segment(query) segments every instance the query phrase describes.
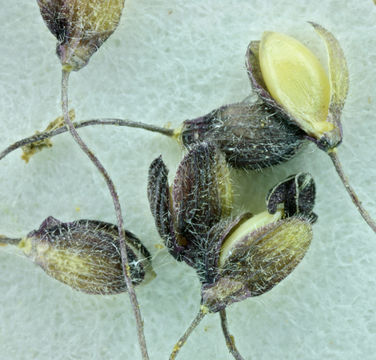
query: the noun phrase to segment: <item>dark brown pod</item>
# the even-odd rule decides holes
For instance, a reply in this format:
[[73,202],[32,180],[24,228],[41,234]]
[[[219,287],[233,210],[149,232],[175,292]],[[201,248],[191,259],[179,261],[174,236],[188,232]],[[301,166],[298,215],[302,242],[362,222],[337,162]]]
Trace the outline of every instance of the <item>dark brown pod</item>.
[[225,155],[229,164],[236,168],[259,169],[275,165],[288,160],[296,154],[305,140],[304,133],[296,126],[288,122],[284,116],[262,102],[252,103],[244,102],[223,106],[206,115],[193,120],[186,120],[176,135],[186,148],[202,141],[213,142]]
[[115,30],[119,22],[124,4],[124,0],[37,0],[41,14],[48,28],[58,41],[56,52],[62,64],[72,70],[79,70],[87,64],[90,58]]
[[170,207],[170,191],[168,181],[168,170],[162,159],[161,155],[152,162],[149,168],[148,184],[147,193],[151,212],[154,218],[157,230],[163,240],[165,245],[169,251],[178,261],[182,260],[180,253],[184,250],[184,246],[180,242],[178,237],[175,232],[172,214],[172,210]]
[[178,234],[182,237],[191,237],[193,233],[198,237],[206,236],[211,227],[219,221],[224,216],[228,216],[231,211],[232,201],[232,193],[229,170],[222,155],[213,144],[202,143],[191,150],[183,159],[180,163],[176,174],[172,190],[173,206],[175,218],[175,228]]
[[178,260],[183,260],[193,267],[202,265],[201,259],[205,256],[205,250],[207,246],[208,233],[212,227],[220,221],[222,217],[228,216],[231,210],[232,200],[232,192],[229,171],[223,156],[213,144],[201,143],[190,150],[180,163],[177,171],[170,195],[167,177],[167,169],[160,157],[154,160],[149,169],[148,195],[150,206],[158,231],[170,253]]
[[[47,274],[77,290],[90,294],[99,294],[104,295],[117,294],[127,290],[123,274],[117,226],[104,222],[92,220],[79,220],[67,223],[63,223],[52,217],[48,217],[41,225],[39,229],[29,233],[19,244],[24,253],[44,270]],[[125,230],[126,245],[132,281],[134,285],[147,282],[155,276],[151,266],[150,254],[134,234]]]

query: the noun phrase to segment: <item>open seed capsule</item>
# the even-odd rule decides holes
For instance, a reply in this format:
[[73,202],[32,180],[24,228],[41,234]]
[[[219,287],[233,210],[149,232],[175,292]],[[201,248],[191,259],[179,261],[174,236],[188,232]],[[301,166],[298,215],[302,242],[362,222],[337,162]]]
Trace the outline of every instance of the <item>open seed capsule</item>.
[[349,79],[346,61],[342,50],[336,38],[327,30],[315,23],[311,23],[315,30],[322,38],[326,44],[328,55],[329,78],[320,62],[312,52],[297,40],[283,34],[272,32],[265,32],[260,41],[252,41],[248,48],[246,56],[246,64],[253,88],[262,100],[276,110],[282,113],[305,132],[320,148],[326,151],[334,149],[342,140],[342,132],[340,120],[341,114],[348,91]]
[[[276,215],[267,219],[260,219],[268,216],[265,212],[261,217],[251,218],[236,226],[222,244],[221,253],[218,266],[218,278],[213,284],[203,284],[202,291],[202,304],[209,308],[210,312],[216,312],[235,302],[241,301],[248,297],[259,296],[270,290],[292,272],[305,255],[312,239],[311,225],[309,221],[296,217],[275,221]],[[255,228],[255,223],[263,220],[269,224]]]
[[[124,278],[120,252],[117,226],[105,222],[90,220],[79,220],[68,223],[63,223],[52,217],[48,217],[41,225],[39,229],[29,233],[18,245],[29,258],[43,269],[47,274],[77,290],[92,294],[100,294],[105,295],[122,293],[127,290]],[[155,277],[150,260],[150,253],[132,233],[125,231],[126,244],[132,281],[134,285],[145,283]]]

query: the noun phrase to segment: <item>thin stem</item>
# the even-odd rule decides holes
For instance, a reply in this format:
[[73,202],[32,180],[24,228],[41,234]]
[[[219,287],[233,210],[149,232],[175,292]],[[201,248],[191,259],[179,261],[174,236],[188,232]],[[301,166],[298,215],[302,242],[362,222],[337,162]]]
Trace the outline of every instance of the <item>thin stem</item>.
[[196,328],[203,318],[208,312],[207,308],[205,306],[201,306],[200,310],[188,328],[183,335],[175,345],[171,354],[169,358],[169,360],[175,360],[178,353],[187,340],[190,335],[193,331]]
[[349,183],[346,175],[344,174],[341,163],[335,150],[327,154],[330,156],[330,157],[340,178],[342,181],[347,191],[356,207],[363,218],[376,234],[376,224],[362,204],[354,190]]
[[17,246],[22,239],[20,238],[9,238],[5,236],[1,235],[0,236],[0,245],[13,245]]
[[230,352],[236,360],[244,360],[244,359],[238,351],[236,347],[234,337],[229,333],[228,326],[226,311],[225,309],[221,310],[220,311],[220,315],[222,331],[224,335],[226,343],[226,344]]
[[68,88],[69,72],[63,69],[62,74],[62,109],[65,122],[72,136],[79,146],[86,154],[103,176],[110,192],[113,202],[116,214],[118,229],[123,272],[129,295],[132,308],[136,319],[138,338],[143,360],[149,360],[143,327],[143,323],[136,295],[131,279],[130,269],[125,242],[125,236],[123,224],[123,219],[120,205],[119,198],[112,180],[106,170],[98,159],[86,145],[77,132],[69,117],[68,108]]
[[[89,120],[78,123],[73,124],[76,129],[83,127],[99,125],[112,125],[121,126],[144,129],[152,132],[156,132],[165,135],[169,137],[173,137],[174,133],[174,129],[169,129],[139,122],[136,122],[128,120],[118,119],[105,118],[103,119],[97,119]],[[35,142],[44,140],[55,136],[65,132],[70,131],[65,127],[61,127],[54,130],[48,132],[44,132],[37,134],[31,136],[18,141],[8,147],[0,153],[0,160],[13,151],[21,147]]]

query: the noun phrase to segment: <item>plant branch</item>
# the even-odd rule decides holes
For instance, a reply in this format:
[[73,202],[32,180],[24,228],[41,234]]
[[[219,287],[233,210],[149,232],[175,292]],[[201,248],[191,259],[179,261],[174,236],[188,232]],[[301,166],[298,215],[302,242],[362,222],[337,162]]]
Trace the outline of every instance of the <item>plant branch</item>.
[[[124,119],[119,119],[105,118],[103,119],[96,119],[84,121],[77,123],[73,123],[74,128],[76,129],[89,126],[102,125],[112,125],[121,126],[144,129],[152,132],[156,132],[165,135],[169,137],[173,137],[174,133],[174,129],[170,129],[147,124],[140,122],[136,122]],[[46,132],[39,133],[20,140],[9,146],[5,150],[0,153],[0,160],[13,151],[19,148],[35,142],[41,141],[69,131],[68,127],[61,127],[54,130]]]
[[226,311],[225,309],[221,310],[220,311],[220,315],[222,331],[224,335],[226,343],[226,344],[230,352],[236,360],[244,360],[244,359],[238,351],[236,347],[234,337],[229,333],[228,326]]
[[354,190],[349,183],[346,175],[344,174],[341,163],[335,150],[328,153],[333,163],[338,174],[344,185],[354,204],[363,218],[376,234],[376,224],[362,204]]
[[201,306],[200,310],[188,328],[183,335],[175,345],[171,354],[169,358],[169,360],[175,360],[178,353],[187,340],[190,335],[193,331],[198,325],[206,314],[208,313],[208,309],[204,306]]
[[136,295],[131,279],[130,267],[129,265],[125,242],[125,235],[123,223],[123,219],[118,195],[112,180],[106,170],[98,159],[86,145],[77,132],[69,116],[68,109],[68,81],[70,72],[63,69],[62,74],[62,86],[61,95],[64,120],[73,138],[93,163],[101,174],[102,174],[110,192],[113,201],[116,214],[119,236],[123,272],[129,295],[133,311],[136,319],[138,338],[143,360],[149,360],[143,328],[143,323]]
[[22,239],[20,238],[9,238],[5,236],[1,235],[0,236],[0,245],[13,245],[17,246]]

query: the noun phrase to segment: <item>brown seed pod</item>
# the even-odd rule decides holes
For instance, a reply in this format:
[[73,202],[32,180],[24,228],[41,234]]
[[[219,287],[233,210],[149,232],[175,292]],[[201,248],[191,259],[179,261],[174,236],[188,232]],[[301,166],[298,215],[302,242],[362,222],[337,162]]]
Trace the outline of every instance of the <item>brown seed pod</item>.
[[[48,217],[41,225],[39,229],[31,232],[17,244],[22,249],[26,256],[41,267],[48,275],[64,283],[77,290],[90,294],[99,294],[104,295],[117,294],[127,290],[124,278],[119,247],[118,229],[116,225],[94,220],[79,220],[68,223],[63,223],[52,217]],[[129,231],[125,231],[126,237],[126,244],[129,260],[132,283],[136,285],[149,282],[155,275],[151,265],[150,254],[137,237]]]
[[193,145],[203,141],[213,142],[224,153],[229,164],[237,168],[260,169],[278,164],[290,159],[298,152],[305,140],[304,132],[294,125],[288,122],[283,115],[262,102],[251,103],[244,101],[240,103],[223,106],[212,111],[208,114],[193,120],[186,120],[174,134],[184,146],[189,148]]
[[115,30],[119,22],[122,12],[125,0],[37,0],[41,14],[48,28],[58,41],[56,52],[63,66],[75,71],[79,70],[87,64],[90,58]]
[[208,245],[207,240],[207,235],[210,229],[224,217],[230,214],[232,202],[232,193],[228,167],[222,154],[213,144],[202,143],[192,148],[184,158],[179,165],[172,188],[170,193],[167,176],[167,168],[160,157],[154,160],[149,168],[148,196],[151,209],[158,231],[171,254],[179,261],[183,260],[195,268],[202,267],[202,258]]
[[315,195],[315,187],[312,177],[308,174],[301,173],[289,177],[271,189],[267,198],[267,206],[273,210],[273,214],[267,211],[255,215],[245,214],[233,220],[229,219],[222,219],[209,230],[206,242],[205,255],[195,259],[206,266],[192,265],[198,273],[202,285],[201,292],[201,307],[199,313],[185,333],[176,344],[169,359],[174,359],[192,331],[206,314],[210,312],[220,312],[223,330],[229,349],[236,359],[243,359],[232,341],[228,342],[229,338],[225,313],[225,308],[232,303],[241,301],[249,297],[259,296],[270,290],[290,274],[304,257],[312,239],[312,229],[311,222],[317,218],[312,212]]

